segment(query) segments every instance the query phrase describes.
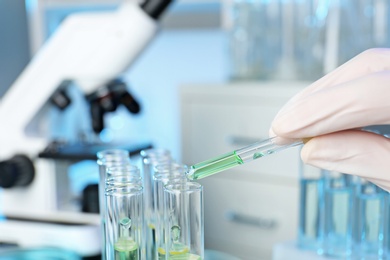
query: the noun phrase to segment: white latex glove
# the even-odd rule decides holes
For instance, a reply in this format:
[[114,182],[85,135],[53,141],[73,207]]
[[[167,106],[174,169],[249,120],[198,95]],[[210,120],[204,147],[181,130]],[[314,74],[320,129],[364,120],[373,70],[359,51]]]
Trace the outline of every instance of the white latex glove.
[[385,189],[390,191],[390,140],[380,135],[360,130],[364,126],[390,124],[390,49],[371,49],[362,53],[314,83],[296,95],[279,111],[272,124],[270,133],[280,137],[290,139],[314,137],[304,145],[301,155],[302,159],[305,163],[321,168],[361,176],[375,183]]

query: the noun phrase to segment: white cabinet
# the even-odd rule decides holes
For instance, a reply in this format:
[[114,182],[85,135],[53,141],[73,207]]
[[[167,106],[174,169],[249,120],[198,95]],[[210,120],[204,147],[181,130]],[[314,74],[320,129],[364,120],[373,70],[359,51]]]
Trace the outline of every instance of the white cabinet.
[[[199,181],[204,187],[205,243],[206,247],[226,252],[246,260],[272,259],[272,246],[277,242],[295,239],[297,230],[298,208],[298,182],[299,146],[271,156],[262,158],[258,160],[215,175]],[[255,83],[224,85],[200,85],[184,86],[180,89],[182,146],[182,161],[190,165],[219,155],[268,137],[268,131],[272,120],[282,105],[292,96],[308,84],[302,83]]]

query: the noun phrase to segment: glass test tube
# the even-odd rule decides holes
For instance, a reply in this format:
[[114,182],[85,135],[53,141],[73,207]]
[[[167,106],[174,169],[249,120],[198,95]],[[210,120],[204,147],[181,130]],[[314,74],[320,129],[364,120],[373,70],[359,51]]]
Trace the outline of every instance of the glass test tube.
[[324,177],[323,170],[309,165],[305,165],[301,160],[300,169],[300,208],[299,219],[298,242],[298,247],[304,250],[313,250],[320,254],[324,253],[322,251],[324,216]]
[[134,184],[142,186],[142,177],[140,176],[134,176],[128,175],[130,176],[122,175],[117,175],[119,176],[115,176],[107,178],[106,183],[106,188],[112,187],[114,186],[116,187],[121,186],[125,186],[129,184]]
[[356,225],[357,239],[356,243],[358,246],[358,254],[359,259],[385,259],[386,255],[385,241],[387,235],[385,229],[385,222],[388,221],[386,217],[387,210],[386,209],[387,201],[388,197],[386,192],[374,184],[363,179],[360,179],[357,186],[356,213],[357,220]]
[[102,256],[105,260],[105,243],[106,245],[105,239],[106,235],[105,234],[105,190],[106,172],[108,167],[115,165],[130,164],[130,159],[129,152],[125,150],[119,149],[110,149],[106,150],[100,151],[97,154],[97,163],[99,167],[99,183],[98,187],[99,199],[99,209],[101,218],[102,248]]
[[127,164],[123,165],[114,165],[107,168],[106,173],[106,181],[109,177],[110,178],[117,176],[136,176],[141,177],[141,174],[139,169],[137,166],[130,164]]
[[[137,185],[142,186],[142,178],[138,167],[133,165],[125,165],[109,167],[107,168],[105,185],[105,189],[111,188],[118,187],[133,185]],[[112,250],[109,243],[105,244],[106,259],[108,260],[113,255]],[[103,233],[103,234],[108,242],[108,234],[106,228]]]
[[[98,157],[97,163],[99,166],[99,205],[101,209],[104,209],[104,204],[103,204],[105,200],[104,196],[105,192],[104,188],[105,186],[106,175],[107,169],[108,167],[124,165],[125,164],[130,164],[130,159],[129,155],[127,151],[118,149],[119,150],[107,150],[101,151],[97,153],[97,159]],[[101,210],[102,213],[105,210]]]
[[155,219],[156,241],[156,254],[158,259],[165,259],[165,243],[164,210],[164,186],[168,184],[181,183],[185,183],[187,180],[186,174],[187,168],[185,165],[174,163],[167,163],[165,164],[160,164],[155,166],[155,172],[153,177],[154,193],[154,207]]
[[155,259],[156,246],[155,241],[155,225],[153,204],[153,181],[154,167],[156,164],[173,161],[171,155],[169,151],[164,149],[147,149],[140,152],[142,159],[142,173],[144,185],[144,198],[145,218],[147,229],[146,239],[146,243],[147,259]]
[[[385,222],[385,235],[384,239],[385,249],[385,256],[388,258],[390,258],[390,221],[386,221]],[[385,215],[384,219],[387,220],[389,220],[390,218],[390,192],[386,190],[385,193]]]
[[152,177],[154,173],[154,166],[161,163],[172,161],[172,159],[169,151],[164,149],[149,149],[141,151],[142,163],[142,173],[144,180],[145,198],[145,205],[146,213],[150,215],[149,211],[151,211],[153,204],[153,194]]
[[107,168],[109,167],[122,165],[126,164],[130,164],[130,157],[128,151],[117,149],[119,150],[104,150],[97,153],[97,159],[98,157],[97,163],[99,166],[99,205],[101,210],[102,208],[101,212],[104,212],[104,199],[105,201],[104,194],[105,190],[104,189],[105,185]]
[[165,216],[166,246],[165,250],[166,254],[166,259],[172,260],[176,259],[195,260],[200,260],[204,259],[204,232],[203,209],[203,194],[202,187],[200,184],[193,182],[170,184],[166,185],[164,190],[165,206]]
[[347,258],[351,256],[353,247],[352,230],[354,218],[354,202],[356,183],[353,176],[335,172],[325,171],[325,193],[324,207],[325,211],[324,238],[323,250],[325,255],[333,257],[338,257]]
[[107,259],[111,260],[135,260],[146,259],[142,251],[143,245],[144,226],[143,211],[143,197],[142,199],[143,190],[142,186],[132,184],[118,187],[110,187],[106,189],[106,203],[107,207],[106,216],[107,235],[108,253]]

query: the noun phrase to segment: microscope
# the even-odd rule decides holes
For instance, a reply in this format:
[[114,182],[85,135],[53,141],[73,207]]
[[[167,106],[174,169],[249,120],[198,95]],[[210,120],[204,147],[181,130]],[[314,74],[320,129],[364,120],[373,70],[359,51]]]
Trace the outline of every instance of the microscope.
[[104,129],[104,113],[115,111],[118,106],[123,105],[132,113],[137,113],[140,109],[139,104],[128,91],[125,84],[115,78],[129,67],[158,31],[157,20],[170,4],[170,0],[147,0],[140,4],[125,0],[115,12],[83,13],[72,15],[65,19],[55,33],[42,47],[0,101],[0,215],[6,216],[0,223],[0,243],[12,243],[22,247],[55,246],[71,250],[83,256],[92,256],[100,253],[100,218],[98,214],[85,213],[68,209],[65,205],[67,197],[68,178],[62,169],[63,165],[44,155],[59,149],[57,144],[53,146],[50,139],[50,128],[48,122],[48,115],[53,106],[63,110],[70,105],[71,100],[67,94],[67,86],[74,84],[85,97],[89,110],[91,128],[96,134]]

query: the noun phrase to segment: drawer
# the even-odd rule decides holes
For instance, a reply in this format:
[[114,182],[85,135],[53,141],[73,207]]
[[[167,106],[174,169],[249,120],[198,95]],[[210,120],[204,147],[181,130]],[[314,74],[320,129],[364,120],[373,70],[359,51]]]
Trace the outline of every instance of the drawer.
[[[254,100],[237,100],[232,103],[221,103],[215,102],[209,104],[208,100],[187,105],[185,122],[186,128],[185,133],[186,137],[183,141],[183,162],[187,164],[194,164],[234,150],[245,146],[257,141],[268,138],[268,134],[269,128],[273,119],[280,107],[273,103],[259,103]],[[267,157],[261,158],[261,163],[250,163],[245,169],[252,172],[276,175],[290,177],[297,177],[299,164],[299,148],[294,148],[290,151],[286,151]]]
[[[298,184],[294,185],[278,185],[270,184],[265,182],[261,183],[225,179],[214,177],[210,177],[203,180],[199,181],[204,187],[204,206],[205,228],[205,238],[206,248],[212,248],[226,252],[244,259],[251,259],[248,257],[254,257],[254,259],[265,259],[272,254],[272,248],[275,243],[287,240],[292,240],[296,238],[298,222]],[[237,172],[237,174],[246,174]]]

